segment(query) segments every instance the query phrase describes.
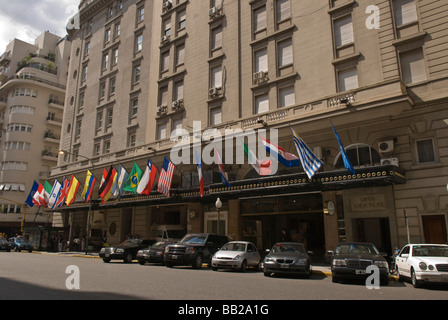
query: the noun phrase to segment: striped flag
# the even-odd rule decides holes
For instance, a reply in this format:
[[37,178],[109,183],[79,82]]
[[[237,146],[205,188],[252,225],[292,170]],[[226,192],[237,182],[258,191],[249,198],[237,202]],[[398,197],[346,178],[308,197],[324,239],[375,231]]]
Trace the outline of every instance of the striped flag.
[[200,196],[203,197],[204,193],[204,187],[202,169],[202,162],[200,157],[197,153],[196,150],[194,150],[196,159],[198,175],[200,186]]
[[298,157],[291,153],[286,152],[283,148],[272,143],[266,139],[261,136],[259,136],[262,141],[263,144],[272,157],[277,158],[278,161],[283,165],[287,167],[297,167],[301,166],[301,163]]
[[79,181],[77,179],[73,174],[72,176],[69,185],[69,187],[66,198],[65,202],[67,206],[69,206],[75,201],[80,185]]
[[38,191],[39,185],[40,184],[35,181],[34,182],[26,201],[25,201],[30,207],[34,207],[32,206],[36,205],[40,206],[40,204],[33,201],[33,198],[36,192]]
[[48,207],[51,209],[53,209],[57,207],[57,203],[59,198],[61,194],[62,185],[58,182],[60,181],[55,180],[55,182],[49,196]]
[[103,174],[102,183],[100,187],[98,192],[100,197],[104,199],[111,189],[114,182],[114,178],[116,174],[116,171],[112,165],[109,170],[110,171],[103,170]]
[[256,156],[254,152],[243,142],[245,141],[241,141],[241,142],[243,146],[244,152],[248,160],[248,163],[251,164],[255,171],[261,176],[267,176],[272,174],[272,164],[270,160],[259,160]]
[[175,168],[174,164],[166,157],[165,156],[164,160],[159,177],[158,182],[158,192],[159,192],[165,195],[166,197],[170,197],[170,191]]
[[88,169],[86,176],[86,178],[83,191],[81,195],[82,199],[84,199],[88,203],[91,198],[91,197],[96,180],[92,173]]
[[343,160],[345,168],[350,171],[353,175],[356,175],[356,173],[343,146],[339,136],[336,130],[331,121],[330,122],[331,124],[335,135],[338,142]]
[[322,162],[315,156],[306,144],[298,135],[295,131],[291,128],[293,134],[294,142],[296,146],[297,151],[304,170],[307,175],[310,180],[314,175],[320,168],[322,166]]
[[112,194],[117,197],[119,201],[121,197],[122,196],[124,184],[127,180],[129,176],[129,174],[124,167],[120,164],[119,167],[118,171],[117,176],[113,185],[111,191]]
[[220,155],[216,149],[217,148],[214,148],[215,152],[215,155],[217,162],[221,178],[222,183],[226,186],[230,188],[232,187],[230,183],[229,182],[228,176],[224,169],[222,162],[221,156]]
[[69,185],[69,187],[66,198],[65,202],[67,206],[69,206],[75,201],[79,188],[80,184],[76,177],[73,174],[72,176]]
[[151,193],[155,179],[157,171],[157,169],[150,159],[148,159],[146,168],[137,188],[137,194],[141,194],[148,195]]

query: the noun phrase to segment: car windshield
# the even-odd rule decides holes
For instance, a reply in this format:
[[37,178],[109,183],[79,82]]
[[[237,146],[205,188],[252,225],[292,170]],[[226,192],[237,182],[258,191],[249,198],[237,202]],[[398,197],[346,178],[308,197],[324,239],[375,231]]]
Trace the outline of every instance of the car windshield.
[[424,245],[421,245],[417,246],[413,246],[413,256],[424,257],[448,257],[448,246],[432,246],[428,245],[428,246]]
[[128,240],[127,240],[121,243],[121,245],[129,246],[132,245],[140,245],[142,241],[141,239],[130,239]]
[[278,243],[272,248],[272,252],[301,252],[305,253],[306,251],[304,245],[299,243]]
[[167,243],[167,242],[160,241],[155,243],[150,247],[155,248],[160,248],[164,247]]
[[234,251],[245,252],[246,246],[246,244],[242,243],[228,243],[222,247],[221,250],[224,251]]
[[20,244],[27,244],[30,242],[22,238],[16,238],[16,242]]
[[375,255],[379,254],[379,253],[375,246],[371,244],[342,244],[337,247],[335,251],[335,254],[366,254],[364,253],[371,254],[375,254]]
[[198,244],[202,245],[205,243],[206,237],[205,235],[187,235],[179,242],[181,243],[194,244]]

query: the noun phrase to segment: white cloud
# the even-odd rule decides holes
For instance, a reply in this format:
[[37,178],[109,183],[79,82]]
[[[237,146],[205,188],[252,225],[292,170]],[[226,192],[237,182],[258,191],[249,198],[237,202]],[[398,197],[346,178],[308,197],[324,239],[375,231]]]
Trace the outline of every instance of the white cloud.
[[7,44],[15,38],[17,38],[25,42],[34,43],[35,38],[45,31],[49,31],[62,37],[66,34],[65,28],[70,14],[73,14],[73,9],[79,5],[80,0],[22,0],[18,1],[8,1],[8,6],[0,6],[0,55],[5,49]]

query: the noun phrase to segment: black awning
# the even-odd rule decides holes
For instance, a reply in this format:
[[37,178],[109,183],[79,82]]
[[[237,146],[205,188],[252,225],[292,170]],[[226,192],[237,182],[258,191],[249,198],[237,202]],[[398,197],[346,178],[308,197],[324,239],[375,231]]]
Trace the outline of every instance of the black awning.
[[[131,207],[145,205],[158,205],[171,204],[176,205],[189,202],[215,203],[217,195],[223,200],[236,199],[245,197],[315,192],[332,191],[348,189],[402,184],[406,183],[405,171],[393,165],[360,168],[356,169],[356,176],[345,170],[336,170],[316,173],[312,180],[302,173],[263,177],[248,180],[230,181],[232,187],[227,187],[220,183],[209,185],[204,192],[204,197],[200,198],[199,188],[172,190],[170,199],[155,191],[150,196],[134,195],[123,196],[120,200],[112,199],[102,205],[100,199],[92,201],[92,210],[96,210],[120,207]],[[75,203],[69,207],[60,208],[56,211],[69,211],[88,210],[89,203]]]

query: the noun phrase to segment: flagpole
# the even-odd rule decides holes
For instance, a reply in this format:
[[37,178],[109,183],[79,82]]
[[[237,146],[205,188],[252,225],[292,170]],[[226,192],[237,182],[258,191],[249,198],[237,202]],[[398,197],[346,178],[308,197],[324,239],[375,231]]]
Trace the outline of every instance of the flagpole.
[[[89,202],[89,206],[87,220],[87,227],[86,244],[85,253],[87,256],[88,252],[89,243],[90,235],[90,222],[92,211],[92,204],[93,198],[91,195]],[[92,160],[92,159],[82,155],[69,152],[65,150],[61,150],[60,149],[59,154],[64,155],[65,153],[74,155],[87,159],[91,164],[92,171],[91,173],[95,180],[94,172],[95,168],[93,161]]]

